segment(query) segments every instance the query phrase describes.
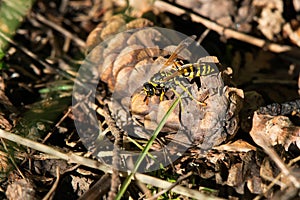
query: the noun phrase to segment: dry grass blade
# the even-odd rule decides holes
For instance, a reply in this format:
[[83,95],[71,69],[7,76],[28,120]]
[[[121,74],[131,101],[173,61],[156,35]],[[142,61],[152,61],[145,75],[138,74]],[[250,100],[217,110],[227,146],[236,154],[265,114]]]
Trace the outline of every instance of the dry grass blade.
[[58,158],[66,160],[72,163],[82,164],[82,165],[97,169],[99,169],[106,172],[111,172],[111,168],[96,161],[79,156],[72,152],[66,153],[64,153],[53,148],[49,146],[33,141],[23,137],[17,135],[0,129],[0,137],[17,143],[31,148],[48,154],[56,156]]

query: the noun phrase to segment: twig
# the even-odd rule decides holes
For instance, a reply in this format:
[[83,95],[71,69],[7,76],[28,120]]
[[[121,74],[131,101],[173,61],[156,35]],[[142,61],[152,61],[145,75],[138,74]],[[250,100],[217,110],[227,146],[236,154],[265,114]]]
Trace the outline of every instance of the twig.
[[[197,199],[214,200],[221,200],[222,198],[211,196],[206,195],[196,190],[192,190],[188,188],[181,186],[178,185],[171,189],[171,191],[191,198]],[[136,179],[146,184],[152,185],[152,186],[156,187],[163,188],[163,189],[171,187],[174,184],[167,181],[164,181],[160,179],[142,174],[138,173],[136,173],[135,176]]]
[[[267,186],[264,192],[264,193],[261,194],[255,197],[254,200],[258,200],[262,198],[263,196],[264,195],[277,183],[282,176],[283,173],[282,172],[278,174],[275,179],[273,179],[271,183]],[[295,158],[290,161],[287,166],[290,167],[295,163],[299,161],[300,161],[300,156],[299,156]]]
[[72,163],[76,163],[93,168],[102,170],[103,171],[107,172],[111,172],[111,168],[108,166],[96,161],[86,158],[79,156],[72,152],[66,153],[61,152],[53,148],[48,146],[28,139],[9,132],[0,129],[0,137],[17,143],[31,148],[45,153],[50,154],[67,161]]
[[109,129],[112,133],[115,138],[114,145],[112,163],[112,168],[113,166],[112,172],[112,176],[111,185],[108,197],[107,199],[110,200],[114,200],[118,191],[118,188],[121,182],[119,176],[119,169],[118,171],[120,160],[120,150],[119,152],[121,137],[122,132],[116,127],[115,123],[116,122],[112,119],[107,107],[105,107],[104,111],[103,109],[103,114],[105,118],[105,120],[107,124]]
[[60,170],[58,166],[56,168],[56,179],[54,183],[48,193],[44,196],[43,200],[47,200],[51,199],[58,185],[60,177]]
[[65,13],[66,12],[69,1],[70,0],[62,0],[60,5],[59,8],[59,12],[61,13]]
[[[64,153],[46,145],[39,143],[17,135],[0,129],[0,137],[17,143],[48,154],[56,156],[58,158],[65,160],[72,163],[76,163],[84,166],[103,171],[107,173],[111,173],[111,165],[104,165],[103,163],[87,158],[77,155],[72,152]],[[194,190],[181,186],[177,185],[170,191],[172,191],[178,194],[184,195],[188,197],[197,199],[216,200],[221,200],[221,198],[208,196],[196,190]],[[146,175],[140,173],[136,173],[134,177],[137,180],[145,184],[149,184],[155,187],[163,188],[164,189],[170,187],[172,183],[156,178]],[[128,175],[128,174],[120,171],[120,176],[124,177]]]
[[210,29],[206,29],[201,35],[197,41],[197,45],[200,45],[205,38],[211,30]]
[[293,176],[290,170],[275,151],[275,150],[271,148],[269,143],[263,138],[262,137],[262,142],[263,140],[264,144],[262,147],[264,150],[270,157],[280,169],[282,174],[283,174],[287,177],[288,177],[291,182],[292,182],[295,187],[299,189],[300,187],[300,183],[295,176]]
[[139,198],[141,199],[147,198],[146,199],[153,197],[152,196],[151,190],[147,187],[147,185],[139,181],[135,181],[136,186],[137,186],[142,193],[143,195]]
[[[200,23],[207,27],[207,28],[212,30],[216,32],[221,35],[223,35],[227,38],[233,38],[262,48],[276,53],[280,53],[290,51],[295,49],[290,46],[286,45],[282,45],[274,43],[270,43],[262,39],[257,38],[237,31],[224,27],[216,23],[193,13],[189,13],[190,17],[191,17],[192,21]],[[154,4],[154,6],[163,11],[166,11],[174,14],[179,16],[187,13],[187,11],[183,9],[177,7],[173,5],[166,2],[160,0],[156,0]]]
[[70,39],[74,41],[77,45],[83,48],[85,48],[85,41],[84,41],[78,37],[62,27],[47,19],[43,16],[38,13],[37,13],[33,15],[37,18],[36,19],[48,26],[59,32],[65,36],[65,37]]
[[[57,128],[57,130],[60,125],[66,118],[70,113],[72,109],[70,107],[68,110],[64,115],[59,121],[59,122],[56,123],[55,126]],[[43,140],[42,143],[44,143],[49,139],[53,132],[54,131],[50,131],[47,135]]]
[[295,80],[288,80],[272,79],[264,79],[260,78],[262,79],[253,80],[252,83],[255,84],[274,84],[289,85],[295,86],[297,85],[297,81]]
[[[17,170],[22,178],[25,179],[25,177],[22,172],[21,172],[14,159],[10,154],[8,154],[9,158],[14,166]],[[9,152],[5,143],[1,137],[1,141],[5,151],[8,153]]]
[[38,56],[25,47],[12,40],[0,31],[0,37],[1,37],[12,45],[16,47],[16,48],[20,50],[26,55],[37,62],[43,66],[48,70],[52,72],[54,71],[70,80],[76,80],[71,75],[64,71],[58,68],[55,68],[50,65],[47,63],[39,59]]
[[85,199],[92,200],[96,200],[101,199],[101,197],[105,195],[109,189],[109,188],[111,184],[111,178],[110,174],[105,174],[87,191],[77,200],[87,200]]
[[173,188],[177,185],[183,180],[187,178],[193,174],[193,172],[190,172],[185,175],[180,177],[180,179],[179,177],[177,181],[167,188],[159,192],[155,195],[153,197],[146,199],[149,200],[154,200],[156,199],[161,195],[167,192]]

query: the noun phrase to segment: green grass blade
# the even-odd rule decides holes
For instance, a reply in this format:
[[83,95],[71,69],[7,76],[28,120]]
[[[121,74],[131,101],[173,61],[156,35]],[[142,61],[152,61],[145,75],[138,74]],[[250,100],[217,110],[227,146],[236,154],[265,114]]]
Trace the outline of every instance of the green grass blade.
[[171,106],[166,113],[158,125],[152,136],[143,150],[135,164],[134,168],[130,175],[126,178],[116,198],[116,200],[119,200],[124,194],[132,179],[134,175],[137,171],[140,165],[150,149],[151,146],[161,130],[166,122],[168,118],[178,104],[180,100],[180,97],[173,102]]

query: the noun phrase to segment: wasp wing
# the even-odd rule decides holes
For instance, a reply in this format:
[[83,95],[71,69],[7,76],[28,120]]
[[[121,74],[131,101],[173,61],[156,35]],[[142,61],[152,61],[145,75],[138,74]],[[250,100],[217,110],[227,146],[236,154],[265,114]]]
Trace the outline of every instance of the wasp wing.
[[[219,63],[219,61],[217,57],[215,56],[207,56],[198,59],[197,63],[191,64],[191,63],[183,65],[182,67],[171,74],[165,77],[162,81],[162,82],[166,82],[176,77],[181,75],[186,76],[183,74],[187,71],[189,71],[189,73],[193,72],[194,75],[191,77],[196,76],[197,76],[195,70],[190,68],[195,68],[195,66],[200,66],[198,67],[202,69],[198,69],[201,70],[199,74],[200,75],[206,75],[210,74],[215,71],[213,68],[209,69],[205,69],[205,70],[202,68],[201,67],[205,65],[205,63],[209,65],[211,63]],[[205,72],[206,73],[202,74],[204,70]],[[190,69],[192,70],[189,70]]]
[[176,49],[174,51],[171,55],[163,65],[160,71],[161,72],[167,67],[173,64],[174,62],[177,58],[180,52],[185,49],[190,45],[193,43],[196,38],[196,36],[194,35],[192,36],[191,36],[187,38],[180,42]]
[[198,59],[197,63],[219,63],[219,61],[217,57],[215,56],[204,56],[206,57],[202,57]]

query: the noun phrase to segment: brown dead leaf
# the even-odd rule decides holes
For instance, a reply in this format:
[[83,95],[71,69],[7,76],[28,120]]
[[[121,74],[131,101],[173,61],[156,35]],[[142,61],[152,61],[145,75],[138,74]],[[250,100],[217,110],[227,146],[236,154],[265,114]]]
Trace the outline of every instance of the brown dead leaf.
[[249,0],[244,0],[243,2],[242,0],[240,7],[236,8],[238,9],[237,15],[233,17],[235,17],[235,27],[238,31],[245,32],[250,32],[252,28],[253,20],[255,16],[256,12],[255,8],[250,4],[253,3]]
[[181,4],[180,5],[193,10],[195,12],[212,20],[216,21],[224,26],[229,27],[233,24],[231,17],[232,16],[234,15],[234,2],[230,0],[216,0],[212,1],[202,0],[193,0],[191,1],[179,0],[175,3]]
[[235,188],[236,191],[241,194],[244,194],[245,190],[244,186],[245,186],[246,183],[248,188],[251,192],[252,193],[257,194],[261,194],[262,190],[262,181],[260,177],[259,176],[259,167],[256,162],[255,154],[251,152],[249,152],[245,154],[239,154],[239,156],[242,161],[241,163],[235,163],[230,167],[228,176],[227,180],[227,184]]
[[89,188],[92,182],[92,180],[83,176],[79,177],[79,176],[70,175],[72,180],[71,183],[72,186],[74,191],[76,191],[78,196],[82,196],[84,192],[86,192]]
[[220,151],[224,151],[239,152],[247,152],[252,150],[255,151],[256,149],[257,148],[247,142],[242,140],[237,140],[237,141],[226,143],[226,144],[215,147],[213,148]]
[[262,185],[263,187],[263,183],[261,178],[257,176],[253,176],[251,179],[247,180],[247,186],[250,191],[255,194],[261,194],[263,190]]
[[35,194],[34,186],[32,182],[28,180],[24,179],[20,179],[15,181],[7,187],[7,189],[5,193],[8,199],[11,200],[17,200],[32,199],[36,199]]
[[230,168],[228,177],[227,182],[228,185],[230,186],[234,186],[236,189],[238,193],[243,193],[244,189],[244,182],[243,167],[242,163],[236,163]]
[[291,42],[299,47],[300,45],[300,28],[298,20],[297,23],[296,21],[298,27],[295,29],[293,29],[291,23],[286,23],[283,27],[284,34],[291,40]]
[[0,151],[0,173],[7,173],[11,168],[12,167],[8,160],[8,154],[2,151]]
[[290,121],[288,117],[282,116],[259,115],[255,112],[253,119],[253,126],[250,134],[256,144],[262,147],[267,146],[283,145],[286,151],[288,151],[289,146],[294,143],[300,149],[300,127],[295,125]]
[[276,174],[274,174],[274,169],[271,165],[270,160],[269,158],[265,158],[263,161],[263,162],[260,169],[260,176],[268,181],[271,181],[275,178]]
[[258,24],[258,28],[265,36],[267,38],[272,41],[276,35],[280,33],[283,22],[284,24],[284,19],[282,15],[283,11],[283,1],[281,0],[254,0],[253,3],[254,6],[261,7],[262,11],[260,16],[257,21],[259,25]]

